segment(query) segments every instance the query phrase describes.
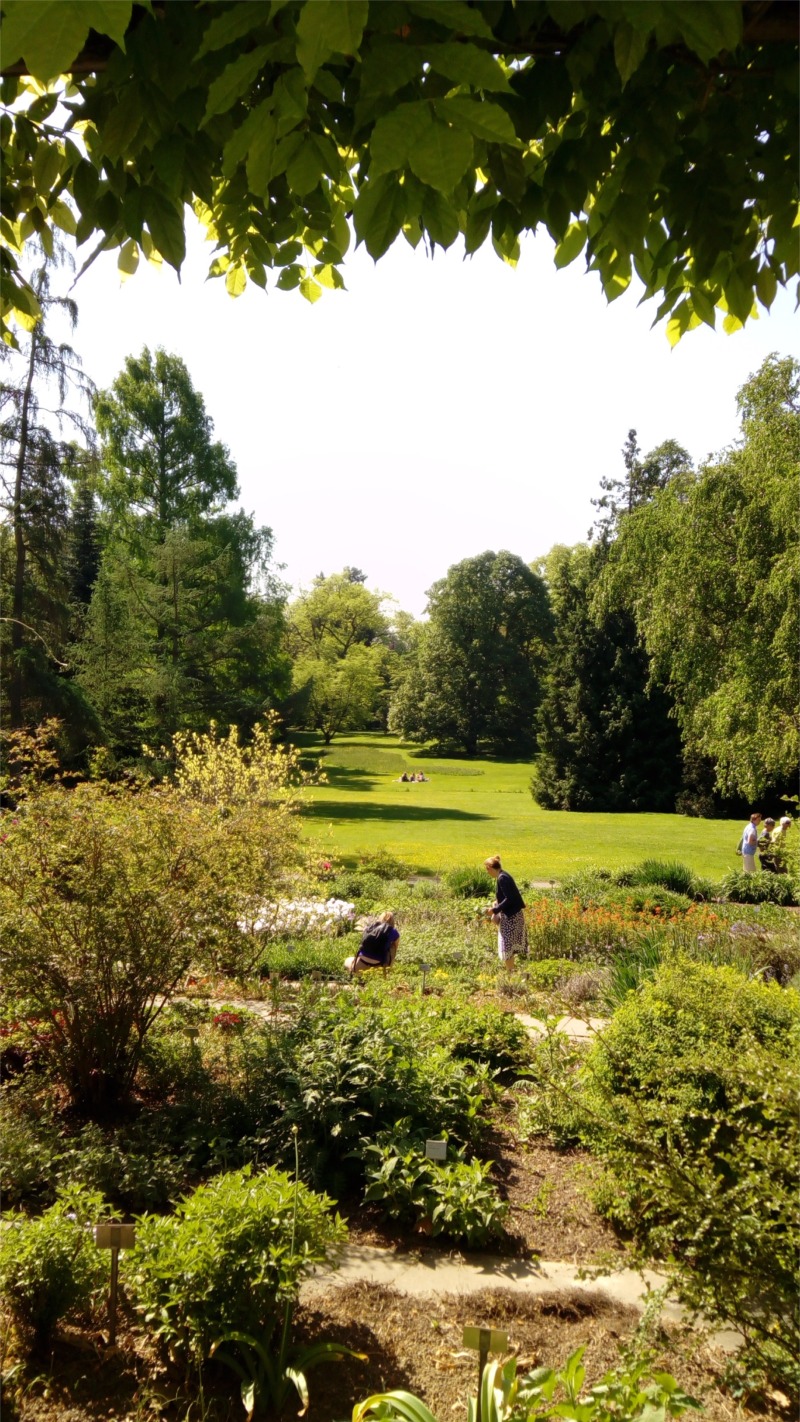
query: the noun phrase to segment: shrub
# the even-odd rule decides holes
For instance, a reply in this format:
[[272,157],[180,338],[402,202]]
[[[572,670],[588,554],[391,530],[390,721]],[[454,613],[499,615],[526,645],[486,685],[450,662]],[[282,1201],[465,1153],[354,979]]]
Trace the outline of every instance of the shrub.
[[676,861],[664,861],[653,859],[647,859],[627,870],[617,871],[613,876],[615,884],[629,886],[642,886],[649,885],[658,886],[676,893],[688,896],[693,894],[694,878],[691,870],[686,866]]
[[578,971],[576,964],[573,960],[562,958],[544,958],[540,960],[533,960],[525,964],[524,970],[527,981],[533,989],[546,992],[562,985],[574,974]]
[[456,867],[445,874],[444,881],[451,894],[456,897],[465,898],[484,898],[494,896],[494,882],[485,869],[475,866]]
[[797,902],[793,881],[787,875],[762,872],[749,874],[739,871],[732,871],[722,878],[720,889],[721,898],[730,902],[745,904],[773,904],[784,907],[794,906]]
[[27,996],[46,1023],[34,1035],[78,1109],[99,1118],[130,1093],[147,1033],[185,974],[193,956],[219,956],[225,944],[236,957],[248,942],[236,924],[289,855],[296,838],[287,779],[292,768],[284,755],[267,747],[262,736],[245,752],[231,739],[192,736],[177,739],[176,787],[134,793],[88,783],[69,791],[60,786],[37,789],[25,799],[0,855],[0,967],[7,990]]
[[368,874],[383,880],[406,880],[411,871],[409,866],[395,857],[387,849],[381,849],[370,853],[362,854],[359,858],[359,872]]
[[[426,1159],[423,1144],[390,1134],[365,1147],[367,1189],[364,1200],[381,1202],[387,1216],[409,1224],[423,1225],[434,1235],[445,1235],[470,1247],[480,1247],[502,1232],[508,1208],[488,1179],[492,1167],[474,1159],[468,1162],[460,1150],[456,1159],[440,1163]],[[398,1131],[407,1126],[408,1122],[398,1123]]]
[[582,1077],[583,1134],[610,1169],[605,1189],[607,1208],[628,1230],[645,1257],[662,1257],[669,1263],[681,1299],[710,1318],[737,1326],[761,1353],[764,1364],[785,1383],[800,1364],[797,1347],[798,1303],[794,1279],[800,1240],[794,1198],[798,1165],[797,1070],[794,1057],[800,1037],[800,999],[796,993],[745,979],[733,969],[681,962],[665,968],[624,1002],[590,1050]]
[[331,883],[331,895],[347,900],[358,900],[360,906],[365,908],[381,901],[385,891],[384,881],[376,874],[365,871],[345,872],[336,876]]
[[61,1192],[56,1203],[37,1218],[32,1219],[20,1214],[5,1214],[0,1232],[0,1294],[17,1327],[29,1336],[34,1346],[41,1347],[48,1342],[56,1324],[74,1312],[85,1309],[106,1278],[107,1262],[97,1249],[86,1227],[100,1218],[104,1211],[102,1197],[88,1191],[71,1190]]
[[493,1091],[485,1067],[454,1060],[445,1046],[432,1046],[428,1040],[415,1042],[383,1019],[382,1013],[347,1002],[312,1006],[298,1028],[298,1040],[292,1060],[281,1073],[280,1091],[285,1121],[297,1125],[301,1156],[315,1179],[338,1193],[349,1176],[361,1174],[361,1164],[355,1152],[362,1138],[371,1138],[405,1116],[424,1133],[448,1133],[461,1143],[471,1141],[482,1128],[486,1101]]
[[332,1217],[328,1197],[316,1194],[274,1168],[256,1176],[248,1168],[216,1178],[180,1203],[172,1217],[143,1216],[138,1223],[136,1248],[124,1256],[124,1271],[138,1309],[171,1350],[202,1360],[217,1339],[234,1331],[261,1337],[267,1344],[287,1300],[295,1297],[303,1277],[326,1260],[347,1232],[338,1216]]

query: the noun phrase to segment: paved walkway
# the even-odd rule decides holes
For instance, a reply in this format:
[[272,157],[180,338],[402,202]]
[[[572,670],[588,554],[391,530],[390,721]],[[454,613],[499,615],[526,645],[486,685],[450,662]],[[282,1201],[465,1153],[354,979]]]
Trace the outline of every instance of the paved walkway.
[[[291,1020],[285,1013],[279,1009],[276,1019],[275,1011],[270,1000],[244,999],[229,997],[224,999],[179,997],[174,1000],[200,1003],[218,1011],[223,1008],[249,1012],[265,1021],[284,1023]],[[565,1016],[557,1022],[556,1030],[575,1040],[589,1040],[606,1026],[606,1019],[591,1017],[587,1019]],[[538,1038],[547,1034],[542,1020],[517,1011],[514,1015],[532,1036]],[[332,982],[324,985],[334,988],[342,985]]]
[[[403,1253],[373,1246],[347,1245],[340,1252],[338,1265],[334,1270],[318,1271],[302,1286],[302,1296],[309,1297],[359,1281],[386,1286],[411,1296],[435,1294],[475,1294],[494,1287],[534,1296],[567,1290],[577,1290],[604,1295],[621,1304],[640,1309],[644,1306],[648,1292],[664,1285],[665,1277],[650,1269],[639,1272],[625,1269],[599,1279],[581,1279],[574,1265],[559,1262],[518,1260],[500,1256],[471,1254],[468,1258],[456,1253],[450,1255]],[[713,1333],[709,1340],[730,1353],[741,1345],[741,1337],[731,1329]],[[662,1308],[662,1318],[676,1323],[686,1316],[679,1303],[666,1299]]]

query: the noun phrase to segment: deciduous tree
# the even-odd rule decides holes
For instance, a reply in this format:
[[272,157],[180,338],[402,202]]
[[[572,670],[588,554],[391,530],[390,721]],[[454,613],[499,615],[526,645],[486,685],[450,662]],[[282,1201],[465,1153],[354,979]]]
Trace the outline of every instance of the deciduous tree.
[[390,716],[392,726],[408,738],[458,745],[474,756],[480,741],[506,746],[531,747],[546,647],[552,632],[552,620],[544,581],[519,558],[505,551],[488,552],[455,565],[428,592],[429,625],[420,642],[418,660],[393,699]]
[[[160,4],[3,0],[5,77],[2,90],[3,296],[27,329],[38,313],[36,294],[20,277],[19,251],[34,233],[51,242],[53,229],[74,233],[91,257],[100,249],[118,249],[120,270],[133,273],[142,255],[181,268],[185,253],[184,213],[190,203],[217,247],[211,269],[235,296],[250,282],[298,290],[311,301],[337,285],[352,230],[378,260],[401,233],[413,244],[448,247],[462,234],[469,254],[490,238],[503,260],[517,261],[520,232],[546,227],[555,243],[557,267],[584,256],[612,301],[638,276],[672,339],[721,311],[728,330],[737,328],[797,272],[797,14],[779,0],[716,0],[712,3],[581,0],[517,4],[505,0],[288,0],[234,4],[224,0],[166,0]],[[72,75],[69,90],[52,84],[65,71]]]

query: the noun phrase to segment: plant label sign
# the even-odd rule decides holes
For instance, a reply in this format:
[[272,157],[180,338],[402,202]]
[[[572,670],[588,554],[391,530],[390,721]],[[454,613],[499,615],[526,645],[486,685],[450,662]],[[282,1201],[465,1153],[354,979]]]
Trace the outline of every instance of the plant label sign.
[[445,1161],[447,1157],[447,1142],[443,1140],[432,1139],[426,1140],[425,1151],[426,1158],[439,1161]]
[[94,1226],[94,1238],[97,1248],[122,1249],[130,1249],[134,1247],[135,1241],[135,1228],[134,1224],[102,1223]]
[[508,1335],[505,1331],[473,1327],[464,1327],[462,1342],[464,1347],[476,1350],[483,1354],[494,1353],[504,1353],[508,1351]]

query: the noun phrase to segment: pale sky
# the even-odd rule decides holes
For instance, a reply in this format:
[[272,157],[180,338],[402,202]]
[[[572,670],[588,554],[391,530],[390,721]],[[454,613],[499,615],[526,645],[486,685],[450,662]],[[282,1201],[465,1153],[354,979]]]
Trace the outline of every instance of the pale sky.
[[621,448],[632,426],[644,451],[673,436],[698,462],[733,441],[737,433],[735,392],[770,352],[798,352],[793,298],[781,291],[771,312],[733,337],[701,327],[670,350],[663,325],[650,329],[657,303],[638,308],[633,290],[608,307],[596,277],[585,272],[581,260],[556,273],[547,234],[523,241],[521,263],[512,271],[488,247],[464,262],[461,249],[437,250],[433,261],[401,240],[376,266],[363,249],[349,254],[344,270],[347,292],[327,292],[312,308],[298,293],[249,289],[234,301],[219,281],[204,281],[211,252],[190,220],[190,251],[180,285],[172,271],[145,265],[122,286],[113,253],[98,260],[74,289],[81,315],[74,342],[97,385],[110,385],[127,355],[161,345],[182,358],[238,468],[242,506],[274,530],[276,559],[292,587],[307,586],[315,574],[357,565],[368,575],[368,585],[393,595],[401,607],[419,616],[425,608],[425,590],[454,563],[487,550],[505,548],[529,561],[558,543],[585,539],[601,475],[622,473]]

